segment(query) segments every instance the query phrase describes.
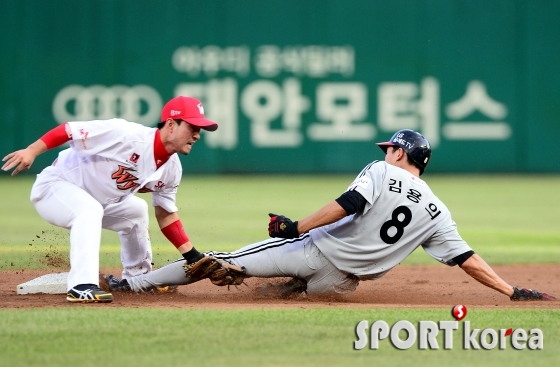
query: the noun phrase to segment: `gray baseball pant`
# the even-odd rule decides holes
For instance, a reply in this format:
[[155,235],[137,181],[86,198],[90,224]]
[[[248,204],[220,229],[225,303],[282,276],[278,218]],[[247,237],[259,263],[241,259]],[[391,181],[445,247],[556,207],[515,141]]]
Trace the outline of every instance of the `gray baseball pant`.
[[[209,252],[208,254],[229,262],[245,269],[248,276],[262,277],[266,278],[275,277],[297,277],[307,281],[307,291],[308,295],[343,294],[353,292],[360,281],[354,276],[338,269],[329,261],[325,257],[313,242],[308,233],[294,239],[287,239],[273,238],[252,244],[232,252]],[[183,268],[184,260],[180,259],[166,266],[146,274],[140,275],[129,279],[132,289],[136,291],[142,291],[156,287],[171,285],[182,285],[192,283],[192,279],[186,277]]]

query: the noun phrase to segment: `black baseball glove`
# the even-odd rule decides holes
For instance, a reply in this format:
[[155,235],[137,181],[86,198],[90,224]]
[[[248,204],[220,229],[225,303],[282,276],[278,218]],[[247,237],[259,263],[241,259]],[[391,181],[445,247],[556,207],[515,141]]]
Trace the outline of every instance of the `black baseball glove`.
[[268,229],[269,235],[270,237],[287,238],[285,239],[295,238],[299,237],[298,226],[298,221],[293,221],[285,216],[269,213],[270,219]]
[[542,293],[535,290],[525,288],[521,288],[513,287],[514,292],[510,299],[510,300],[515,301],[541,300],[553,301],[557,298],[553,296],[546,293]]

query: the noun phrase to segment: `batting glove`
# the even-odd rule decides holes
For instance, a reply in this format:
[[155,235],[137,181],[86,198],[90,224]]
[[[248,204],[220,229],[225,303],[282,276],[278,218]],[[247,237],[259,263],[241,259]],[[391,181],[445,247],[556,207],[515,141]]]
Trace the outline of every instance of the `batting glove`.
[[270,219],[268,230],[270,237],[285,238],[287,239],[299,237],[298,226],[298,221],[295,222],[284,216],[271,213],[269,213]]

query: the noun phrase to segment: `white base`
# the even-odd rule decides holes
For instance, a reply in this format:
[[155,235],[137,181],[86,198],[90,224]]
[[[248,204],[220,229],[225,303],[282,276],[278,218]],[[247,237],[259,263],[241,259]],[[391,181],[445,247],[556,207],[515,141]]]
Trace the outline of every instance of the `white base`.
[[34,294],[38,293],[55,294],[67,294],[67,282],[68,272],[64,272],[62,273],[55,273],[44,275],[17,286],[17,294]]

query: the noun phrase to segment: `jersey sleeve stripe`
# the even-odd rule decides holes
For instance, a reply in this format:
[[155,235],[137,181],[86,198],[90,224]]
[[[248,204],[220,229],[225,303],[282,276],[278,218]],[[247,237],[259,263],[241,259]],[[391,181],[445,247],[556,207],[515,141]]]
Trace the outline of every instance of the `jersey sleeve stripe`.
[[357,177],[358,178],[360,178],[364,176],[374,164],[381,162],[377,160],[376,160],[366,166],[360,173]]
[[[376,160],[372,162],[365,167],[356,178],[355,182],[356,181],[365,175],[370,169],[373,165],[380,162],[381,161]],[[351,187],[350,185],[346,191],[353,191],[356,189],[357,185],[352,185]]]
[[272,248],[283,246],[288,243],[294,243],[302,240],[309,237],[309,233],[306,233],[295,239],[287,239],[275,238],[265,242],[253,247],[238,250],[230,253],[226,252],[213,252],[213,254],[216,258],[226,260],[245,256],[261,252],[266,250]]

